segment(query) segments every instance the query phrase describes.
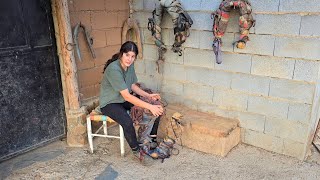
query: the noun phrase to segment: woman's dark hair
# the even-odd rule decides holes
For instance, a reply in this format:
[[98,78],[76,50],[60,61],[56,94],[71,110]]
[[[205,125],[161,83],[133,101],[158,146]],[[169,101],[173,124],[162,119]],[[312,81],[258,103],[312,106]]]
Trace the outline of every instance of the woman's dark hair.
[[113,55],[112,58],[107,61],[104,67],[103,74],[105,70],[106,70],[107,66],[121,57],[122,57],[123,53],[126,53],[130,51],[134,52],[137,57],[138,53],[138,49],[137,46],[134,42],[130,41],[128,41],[123,44],[122,45],[119,52]]

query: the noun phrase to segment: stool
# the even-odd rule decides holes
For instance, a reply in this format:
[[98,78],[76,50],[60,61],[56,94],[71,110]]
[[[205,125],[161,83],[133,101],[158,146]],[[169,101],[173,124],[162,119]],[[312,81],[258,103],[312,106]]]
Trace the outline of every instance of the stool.
[[[107,121],[108,119],[113,121],[110,117],[102,115],[89,115],[87,118],[87,125],[88,139],[91,152],[92,154],[93,152],[93,137],[98,136],[98,137],[115,138],[120,139],[120,148],[121,156],[124,156],[124,134],[122,126],[119,123],[120,136],[116,136],[108,135],[107,130]],[[101,127],[94,133],[92,133],[92,128],[91,121],[102,121],[103,123]],[[103,130],[104,134],[99,134],[99,132],[103,127]]]

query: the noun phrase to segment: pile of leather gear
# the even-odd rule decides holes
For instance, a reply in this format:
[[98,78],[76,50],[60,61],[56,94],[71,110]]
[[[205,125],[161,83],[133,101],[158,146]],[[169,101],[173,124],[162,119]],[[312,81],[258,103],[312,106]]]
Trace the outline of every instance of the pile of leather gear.
[[166,52],[166,48],[163,42],[162,41],[161,32],[161,28],[160,26],[162,19],[164,11],[166,11],[171,16],[173,24],[174,30],[175,39],[174,43],[172,47],[173,52],[178,53],[180,57],[182,54],[181,46],[186,40],[190,33],[189,32],[189,28],[193,25],[193,21],[186,11],[185,13],[179,0],[159,0],[159,2],[156,6],[155,10],[153,12],[153,16],[154,17],[150,18],[149,17],[148,28],[151,32],[155,40],[155,43],[158,47],[161,52],[162,53]]
[[221,47],[222,43],[221,38],[223,37],[227,27],[230,16],[230,13],[232,9],[238,8],[240,13],[239,21],[240,31],[240,36],[239,40],[234,43],[235,44],[237,48],[241,49],[245,48],[247,41],[249,41],[249,37],[248,36],[250,28],[255,25],[255,21],[253,18],[252,14],[252,10],[250,2],[247,0],[223,0],[220,5],[218,10],[212,13],[212,19],[214,19],[213,28],[213,33],[214,37],[213,44],[213,49],[215,53],[216,57],[216,61],[219,65],[222,61],[221,56]]
[[[144,154],[148,155],[153,158],[156,159],[162,159],[162,163],[165,158],[169,158],[172,153],[172,151],[174,148],[175,141],[172,139],[168,137],[165,138],[158,143],[156,140],[156,135],[150,135],[151,132],[155,121],[158,117],[154,116],[153,115],[149,110],[136,106],[131,107],[131,112],[130,114],[132,119],[134,123],[135,124],[139,126],[137,134],[138,134],[138,140],[140,144],[140,148],[143,150]],[[160,105],[164,106],[162,102],[158,100],[154,100],[150,98],[142,97],[138,97],[142,100],[151,104],[156,105]],[[155,92],[149,89],[143,88],[143,90],[151,94]],[[141,87],[141,86],[142,85],[138,84],[137,85]]]

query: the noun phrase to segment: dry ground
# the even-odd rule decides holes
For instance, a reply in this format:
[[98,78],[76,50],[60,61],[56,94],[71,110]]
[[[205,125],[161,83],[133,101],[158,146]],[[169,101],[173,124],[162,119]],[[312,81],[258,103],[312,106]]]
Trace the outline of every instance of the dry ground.
[[[242,144],[233,149],[225,158],[203,153],[189,149],[177,146],[180,150],[180,154],[167,159],[162,163],[158,160],[148,159],[149,166],[144,166],[134,159],[126,147],[126,157],[120,157],[119,146],[119,141],[102,138],[97,138],[95,141],[96,150],[94,154],[88,153],[88,148],[73,148],[67,147],[65,141],[58,141],[38,149],[4,162],[0,164],[0,179],[185,179],[246,179],[320,179],[320,166],[316,161],[310,160],[305,163],[293,158],[273,153],[257,148]],[[320,163],[319,154],[312,157]]]

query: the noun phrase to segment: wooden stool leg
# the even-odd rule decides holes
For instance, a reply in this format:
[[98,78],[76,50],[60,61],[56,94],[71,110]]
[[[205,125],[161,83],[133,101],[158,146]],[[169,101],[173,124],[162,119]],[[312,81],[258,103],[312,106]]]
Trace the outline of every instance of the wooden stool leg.
[[92,154],[93,152],[93,141],[92,130],[90,117],[88,117],[87,120],[87,126],[88,140],[91,152]]
[[124,134],[122,126],[119,124],[120,136],[120,146],[121,156],[124,156],[125,151],[124,148]]
[[107,121],[103,121],[103,127],[104,135],[107,135]]

